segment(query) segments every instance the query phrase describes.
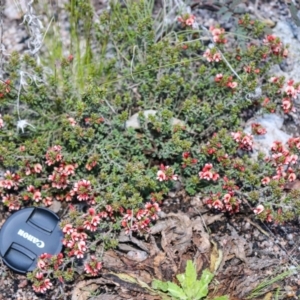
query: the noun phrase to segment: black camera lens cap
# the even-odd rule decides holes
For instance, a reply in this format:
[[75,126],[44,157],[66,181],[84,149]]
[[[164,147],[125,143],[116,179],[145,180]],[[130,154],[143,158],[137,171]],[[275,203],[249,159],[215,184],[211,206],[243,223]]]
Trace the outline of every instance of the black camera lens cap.
[[59,217],[51,211],[49,209],[43,208],[30,207],[17,211],[8,218],[3,225],[0,232],[0,255],[7,266],[13,270],[20,273],[25,273],[31,271],[36,268],[38,258],[41,254],[46,253],[53,255],[60,253],[62,248],[63,233],[59,226]]

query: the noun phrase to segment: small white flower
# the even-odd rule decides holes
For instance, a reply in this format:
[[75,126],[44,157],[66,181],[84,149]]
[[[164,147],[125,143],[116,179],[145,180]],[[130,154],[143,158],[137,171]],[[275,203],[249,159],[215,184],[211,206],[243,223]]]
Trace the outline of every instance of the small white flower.
[[18,133],[21,128],[23,134],[24,132],[25,127],[29,126],[33,128],[35,128],[34,126],[27,122],[27,120],[19,120],[17,123],[17,131]]

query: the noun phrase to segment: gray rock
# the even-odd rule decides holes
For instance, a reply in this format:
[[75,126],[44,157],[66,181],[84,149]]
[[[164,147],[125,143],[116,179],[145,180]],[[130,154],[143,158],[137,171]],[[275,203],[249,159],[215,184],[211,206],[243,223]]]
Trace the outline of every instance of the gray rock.
[[278,21],[276,25],[273,29],[274,35],[280,38],[285,45],[289,44],[289,65],[281,65],[281,68],[277,65],[271,68],[270,74],[276,74],[276,76],[285,76],[287,79],[292,78],[297,82],[300,81],[300,70],[298,67],[300,64],[300,41],[295,35],[288,21]]
[[[125,127],[128,128],[132,128],[137,129],[141,128],[139,117],[140,112],[139,112],[130,117],[125,123]],[[172,126],[177,125],[186,126],[186,124],[182,120],[175,118],[171,118],[171,120],[170,121]],[[145,110],[143,113],[146,120],[148,120],[148,117],[151,116],[155,116],[157,112],[156,110]]]
[[8,18],[12,20],[18,20],[22,18],[27,9],[26,0],[20,0],[16,1],[6,1],[8,2],[5,7],[4,11],[4,15]]
[[262,125],[268,132],[264,135],[254,135],[254,139],[253,150],[254,150],[253,157],[257,157],[258,152],[261,152],[268,156],[270,152],[270,148],[274,141],[279,141],[285,144],[291,136],[281,130],[284,120],[282,117],[274,113],[275,114],[265,114],[261,116],[257,116],[249,120],[246,125],[244,132],[251,135],[251,123],[258,123]]
[[127,255],[128,258],[135,261],[140,262],[148,258],[148,254],[144,251],[140,250],[132,250],[128,252]]
[[56,213],[60,210],[62,205],[61,202],[55,199],[54,199],[52,203],[48,208],[49,209],[53,211],[55,213]]

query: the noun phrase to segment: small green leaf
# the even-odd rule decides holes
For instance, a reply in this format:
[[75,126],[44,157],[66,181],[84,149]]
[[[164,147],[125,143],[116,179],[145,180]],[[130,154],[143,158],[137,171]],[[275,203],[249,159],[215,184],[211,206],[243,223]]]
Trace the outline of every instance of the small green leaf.
[[187,300],[188,298],[182,289],[177,285],[171,282],[168,282],[168,292],[169,292],[171,296],[175,297],[181,300]]
[[186,265],[185,276],[185,280],[184,284],[182,284],[183,289],[188,297],[191,298],[197,293],[198,287],[196,286],[197,278],[197,273],[196,268],[191,260],[188,260]]
[[180,283],[183,288],[184,288],[185,282],[185,274],[180,274],[176,275],[176,277]]
[[152,288],[155,289],[160,290],[164,292],[167,292],[168,290],[168,282],[164,282],[156,279],[152,281]]
[[206,269],[205,269],[202,274],[201,279],[197,281],[196,286],[197,286],[197,290],[195,294],[195,298],[193,299],[197,300],[200,299],[204,297],[208,294],[208,286],[212,279],[214,275],[209,271]]
[[228,296],[226,295],[222,296],[216,297],[212,300],[229,300]]

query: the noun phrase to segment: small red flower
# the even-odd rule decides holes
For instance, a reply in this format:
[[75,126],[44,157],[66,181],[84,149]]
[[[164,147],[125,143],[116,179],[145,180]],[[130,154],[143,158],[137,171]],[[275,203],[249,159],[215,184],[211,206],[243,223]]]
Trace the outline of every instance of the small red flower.
[[46,153],[46,164],[49,166],[53,165],[54,163],[59,162],[61,161],[63,157],[61,153],[62,147],[58,145],[56,145],[48,149],[48,151]]
[[267,133],[267,131],[264,127],[263,128],[261,124],[257,123],[252,123],[251,126],[253,135],[254,134],[259,135],[263,135]]
[[261,181],[262,184],[264,185],[268,185],[271,180],[269,177],[264,177]]
[[219,174],[215,173],[217,172],[212,171],[213,166],[209,162],[209,164],[207,163],[199,173],[199,175],[200,179],[204,179],[209,181],[210,180],[217,181],[219,178]]
[[76,196],[79,201],[86,201],[90,200],[91,196],[91,185],[90,181],[84,179],[79,181],[74,184],[73,188],[70,193],[72,196],[76,195]]
[[253,210],[254,212],[254,213],[258,215],[259,214],[263,212],[264,210],[264,206],[263,205],[259,205]]
[[95,256],[91,256],[91,260],[87,263],[85,264],[84,269],[86,273],[91,275],[92,276],[97,276],[102,268],[102,264],[101,262],[97,260]]
[[157,180],[161,181],[174,180],[178,180],[178,175],[175,175],[173,170],[168,166],[164,166],[163,164],[160,165],[160,169],[157,173]]
[[223,74],[220,73],[216,75],[214,80],[216,81],[214,82],[220,82],[223,78]]

